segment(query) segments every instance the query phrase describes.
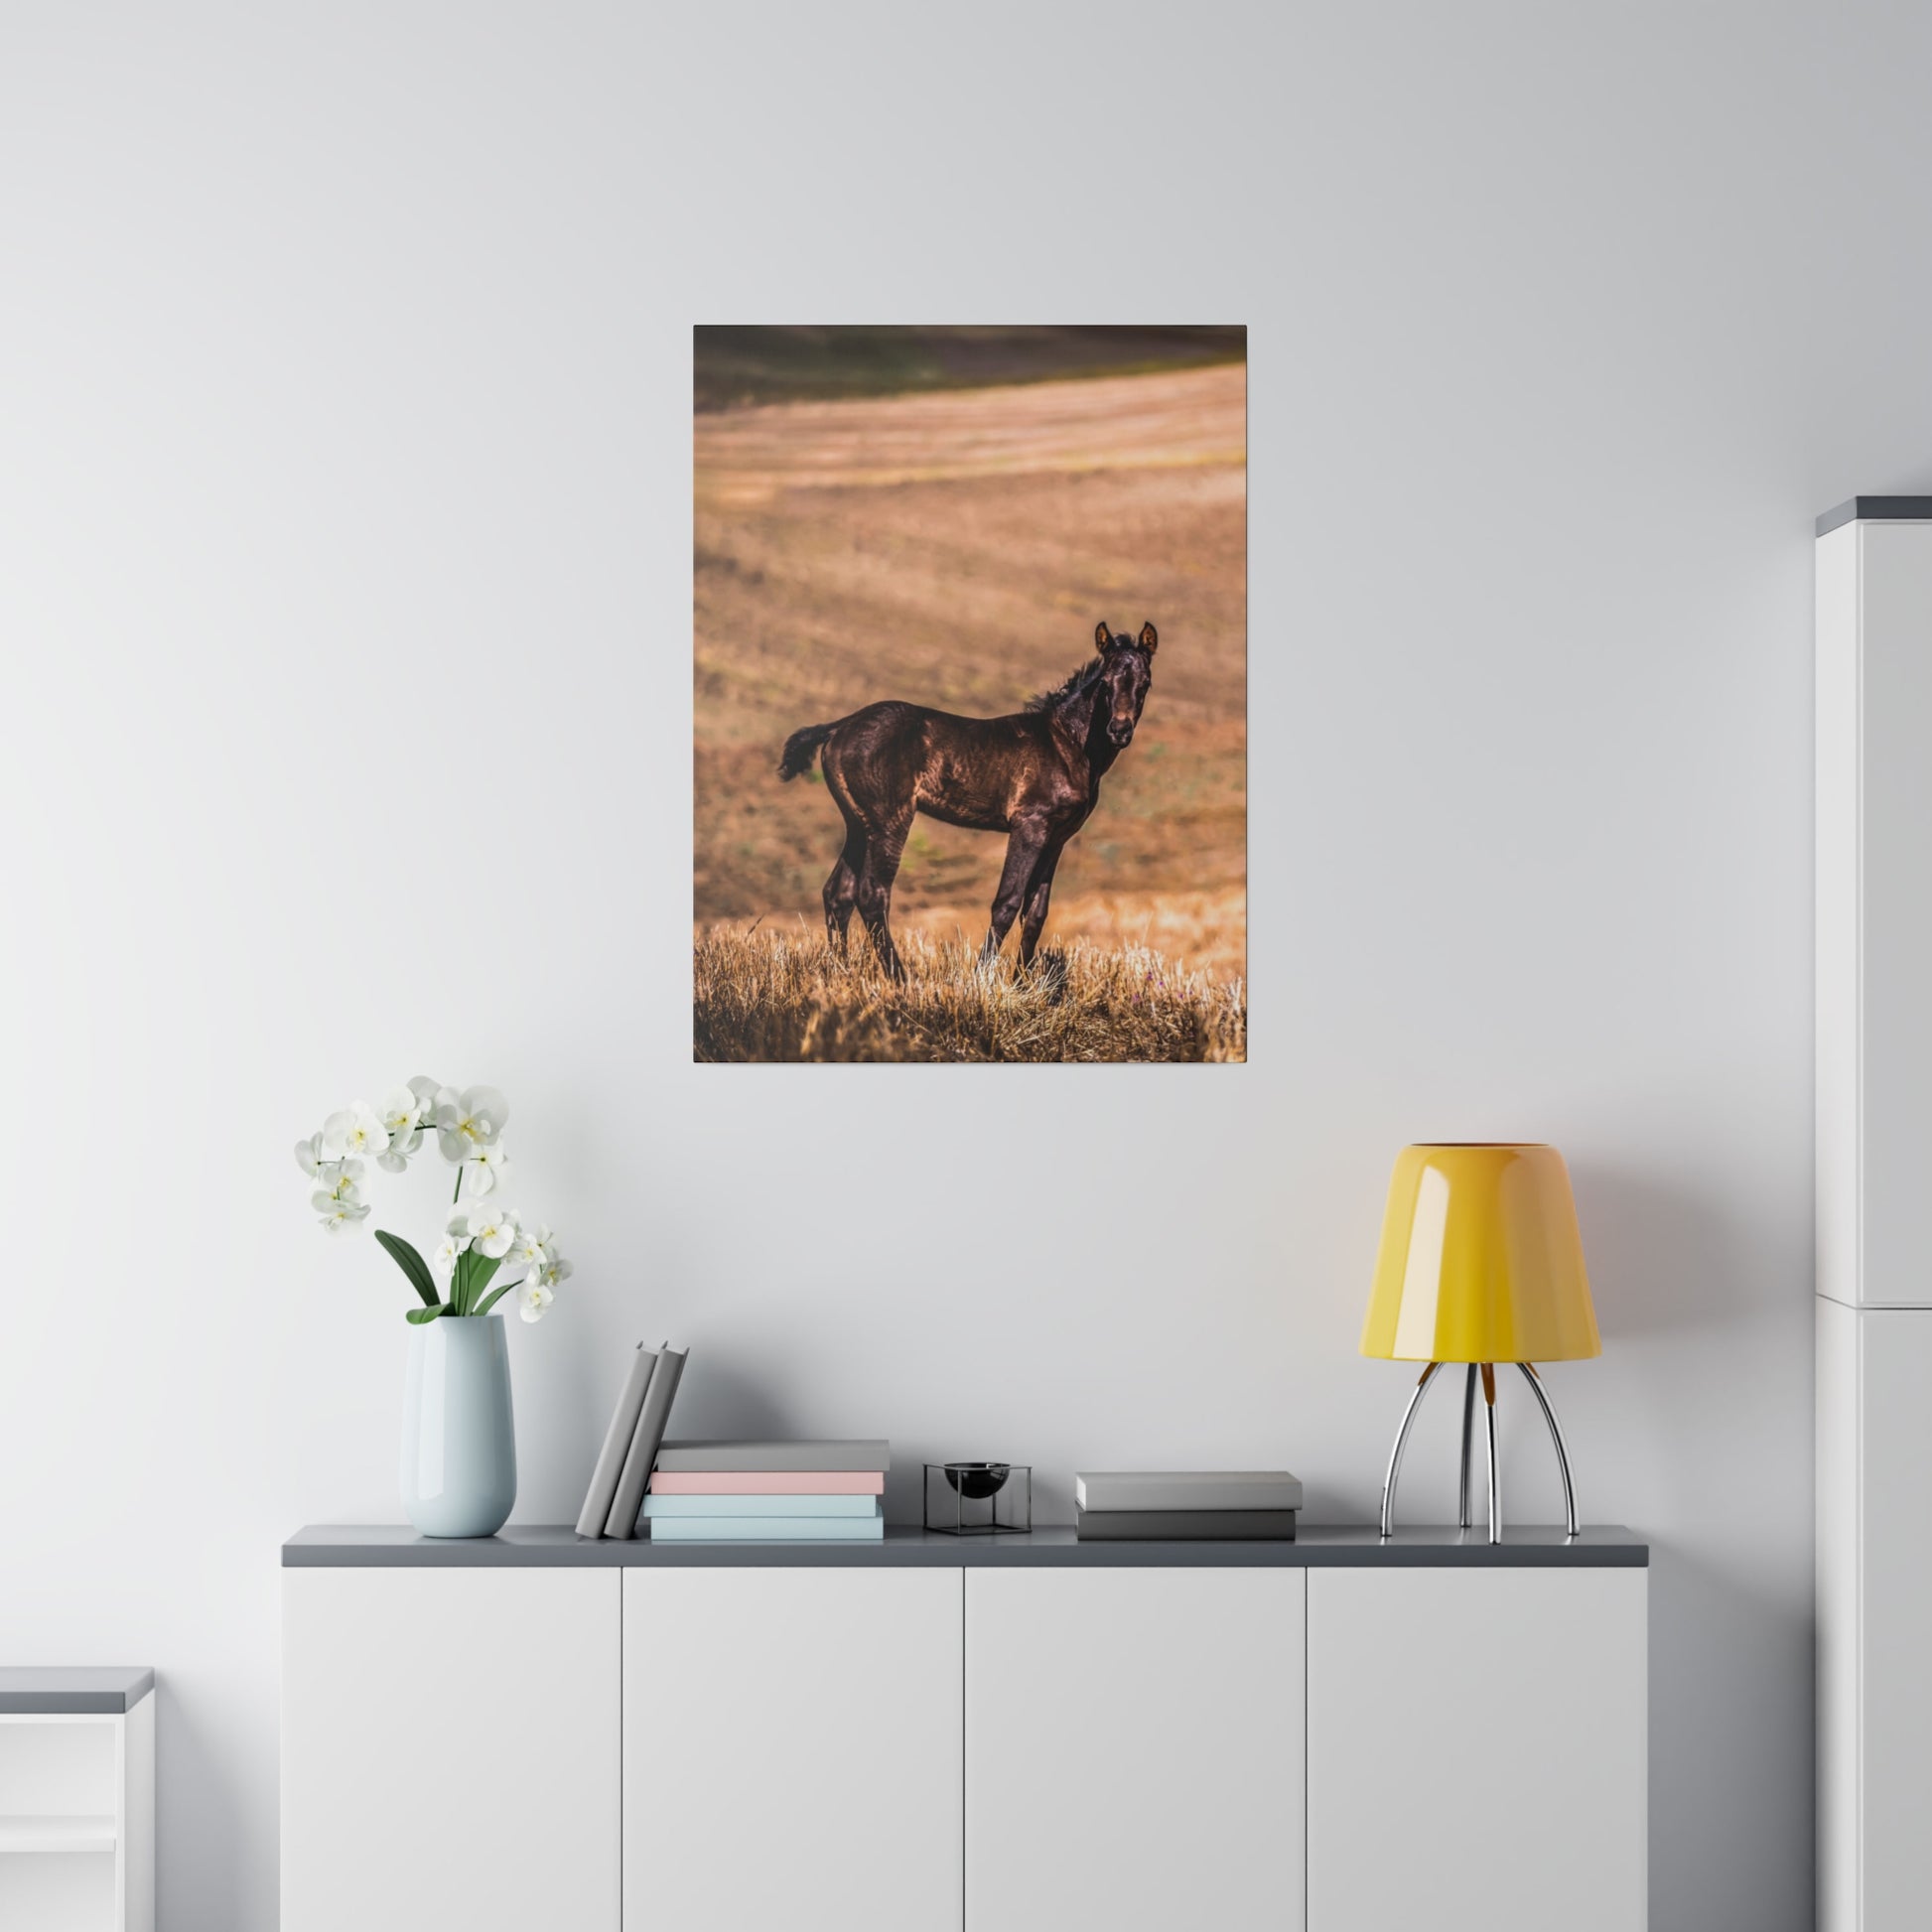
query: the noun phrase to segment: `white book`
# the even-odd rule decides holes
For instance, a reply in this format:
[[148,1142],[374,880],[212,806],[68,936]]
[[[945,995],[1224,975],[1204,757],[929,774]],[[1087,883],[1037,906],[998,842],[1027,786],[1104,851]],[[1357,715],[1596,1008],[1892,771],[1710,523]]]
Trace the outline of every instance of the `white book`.
[[1245,1510],[1298,1510],[1303,1504],[1303,1483],[1288,1471],[1186,1471],[1075,1473],[1075,1501],[1082,1509],[1100,1511]]

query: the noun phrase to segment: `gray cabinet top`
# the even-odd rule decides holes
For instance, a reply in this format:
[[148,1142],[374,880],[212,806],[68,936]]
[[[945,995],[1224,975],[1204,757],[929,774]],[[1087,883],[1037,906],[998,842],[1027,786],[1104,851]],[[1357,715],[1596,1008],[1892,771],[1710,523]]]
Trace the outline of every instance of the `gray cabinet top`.
[[0,1715],[124,1715],[153,1690],[154,1672],[146,1667],[0,1667]]
[[1648,1566],[1649,1547],[1621,1526],[1587,1527],[1573,1541],[1558,1527],[1508,1527],[1501,1545],[1490,1545],[1482,1529],[1403,1528],[1385,1545],[1373,1526],[1304,1526],[1293,1542],[1078,1541],[1072,1528],[1041,1527],[1028,1534],[958,1537],[911,1527],[888,1527],[884,1543],[794,1543],[759,1541],[655,1544],[649,1541],[585,1540],[567,1526],[511,1526],[490,1539],[429,1539],[404,1526],[316,1526],[302,1529],[281,1548],[284,1568],[750,1567],[898,1568],[1173,1567],[1588,1568]]
[[1932,521],[1932,496],[1860,496],[1849,499],[1816,519],[1816,535],[1822,537],[1845,524],[1857,521]]

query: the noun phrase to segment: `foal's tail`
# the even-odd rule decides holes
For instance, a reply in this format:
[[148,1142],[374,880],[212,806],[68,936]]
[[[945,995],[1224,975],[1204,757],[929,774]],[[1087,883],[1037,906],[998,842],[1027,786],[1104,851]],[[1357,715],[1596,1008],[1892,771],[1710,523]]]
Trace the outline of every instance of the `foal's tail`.
[[840,720],[803,728],[793,733],[785,743],[776,775],[782,780],[788,781],[809,771],[819,749],[835,730]]

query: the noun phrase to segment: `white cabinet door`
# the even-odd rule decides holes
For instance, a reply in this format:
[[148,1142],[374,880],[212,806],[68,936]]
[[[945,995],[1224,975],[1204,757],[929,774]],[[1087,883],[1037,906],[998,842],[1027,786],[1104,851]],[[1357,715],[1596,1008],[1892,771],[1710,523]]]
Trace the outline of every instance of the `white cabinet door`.
[[1859,1073],[1863,1102],[1861,1140],[1861,1301],[1924,1306],[1932,1301],[1932,1271],[1925,1265],[1923,1199],[1932,1163],[1932,1111],[1924,1104],[1932,1070],[1932,888],[1928,887],[1926,854],[1932,839],[1932,763],[1925,752],[1932,730],[1932,528],[1922,523],[1868,523],[1861,526],[1861,856],[1859,890],[1861,992]]
[[1932,1162],[1932,1113],[1923,1102],[1932,1073],[1932,899],[1924,860],[1932,832],[1932,761],[1924,753],[1932,728],[1932,526],[1922,521],[1869,521],[1840,526],[1817,545],[1816,737],[1817,1238],[1820,1293],[1854,1306],[1932,1306],[1932,1272],[1924,1261],[1922,1200]]
[[1415,1925],[1449,1932],[1641,1932],[1646,1922],[1646,1572],[1640,1569],[1311,1570],[1309,1580],[1308,1932],[1391,1932]]
[[979,1569],[966,1572],[966,1932],[1065,1932],[1086,1926],[1112,1932],[1296,1932],[1303,1924],[1305,1572],[1299,1569]]
[[1862,1332],[1863,1437],[1858,1459],[1863,1483],[1858,1522],[1858,1561],[1863,1565],[1858,1612],[1863,1641],[1858,1679],[1863,1737],[1858,1770],[1862,1820],[1861,1918],[1863,1932],[1901,1932],[1927,1924],[1932,1887],[1932,1673],[1927,1667],[1927,1608],[1932,1596],[1932,1311],[1867,1311],[1856,1317]]
[[280,1932],[421,1932],[432,1926],[475,1932],[620,1932],[620,1573],[585,1569],[292,1569],[284,1572]]
[[698,1568],[624,1571],[624,1932],[958,1932],[961,1860],[961,1573],[955,1569]]

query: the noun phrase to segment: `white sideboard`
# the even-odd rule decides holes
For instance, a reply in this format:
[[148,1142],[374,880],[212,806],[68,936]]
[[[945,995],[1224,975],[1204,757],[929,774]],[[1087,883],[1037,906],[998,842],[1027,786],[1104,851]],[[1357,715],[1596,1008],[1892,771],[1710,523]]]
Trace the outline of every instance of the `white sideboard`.
[[478,1543],[435,1543],[403,1530],[307,1530],[284,1548],[282,1932],[418,1932],[425,1923],[518,1932],[1051,1932],[1211,1926],[1222,1932],[1382,1932],[1405,1923],[1486,1932],[1546,1932],[1555,1895],[1578,1932],[1639,1932],[1645,1923],[1646,1548],[1621,1530],[1512,1530],[1501,1547],[1457,1531],[1310,1530],[1289,1545],[1082,1545],[1061,1529],[988,1541],[897,1531],[876,1546],[584,1544],[566,1530],[516,1529]]
[[1932,1679],[1924,1668],[1923,1627],[1932,1585],[1932,1265],[1919,1243],[1932,1148],[1932,498],[1859,498],[1820,520],[1816,560],[1817,1331],[1818,1917],[1821,1932],[1919,1932],[1932,1892]]

